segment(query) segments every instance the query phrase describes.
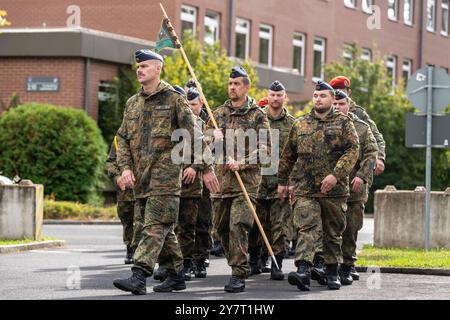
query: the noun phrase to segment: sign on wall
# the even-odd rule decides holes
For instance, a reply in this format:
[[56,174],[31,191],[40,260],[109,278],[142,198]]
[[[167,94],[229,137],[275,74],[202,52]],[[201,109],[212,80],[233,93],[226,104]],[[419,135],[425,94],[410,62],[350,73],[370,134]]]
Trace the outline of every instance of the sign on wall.
[[31,76],[27,78],[26,85],[26,91],[35,92],[55,92],[59,91],[59,78],[55,77],[31,77]]

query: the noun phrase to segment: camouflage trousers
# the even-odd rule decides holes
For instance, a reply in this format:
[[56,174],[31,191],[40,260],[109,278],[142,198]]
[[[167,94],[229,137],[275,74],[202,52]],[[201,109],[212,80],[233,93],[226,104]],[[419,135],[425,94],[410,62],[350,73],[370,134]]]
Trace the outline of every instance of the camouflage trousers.
[[140,238],[137,248],[134,255],[134,264],[133,268],[138,268],[144,270],[148,275],[152,274],[155,265],[159,257],[170,271],[178,272],[182,269],[183,259],[178,240],[174,231],[174,227],[177,222],[180,202],[180,198],[173,196],[151,196],[145,199],[137,199],[135,207],[135,217],[138,216],[140,220],[138,223],[142,223],[142,229],[138,238]]
[[184,260],[203,259],[207,259],[209,255],[209,250],[211,246],[211,241],[209,232],[211,217],[211,211],[206,211],[201,205],[202,198],[181,198],[178,224],[175,229],[180,245]]
[[228,264],[232,269],[232,275],[239,277],[248,277],[250,273],[250,267],[247,260],[248,248],[248,235],[254,221],[252,214],[243,195],[238,197],[218,199],[213,199],[213,207],[215,227],[225,252]]
[[[258,199],[256,203],[256,211],[273,251],[274,255],[284,255],[287,249],[286,234],[286,219],[291,213],[291,207],[288,199],[282,202],[277,198],[275,199]],[[262,247],[263,251],[267,251],[266,245],[263,242],[262,236],[256,223],[255,222],[249,234],[249,247]]]
[[348,210],[346,216],[346,228],[342,236],[342,241],[343,263],[349,266],[354,266],[357,259],[356,255],[357,241],[357,236],[363,225],[363,219],[365,206],[363,201],[359,201],[355,202],[347,202]]
[[293,240],[297,240],[297,234],[293,221],[294,216],[293,213],[292,206],[290,203],[290,210],[286,211],[286,215],[284,218],[285,221],[283,226],[285,231],[286,239],[288,242]]
[[117,201],[117,213],[122,225],[123,229],[123,243],[127,246],[131,246],[135,245],[133,242],[133,234],[134,230],[133,226],[134,220],[134,207],[135,201]]
[[[342,263],[342,235],[346,226],[346,217],[347,207],[346,198],[317,198],[299,197],[294,205],[294,224],[297,231],[298,239],[295,256],[295,262],[302,260],[312,263],[316,252],[321,251],[326,264]],[[322,246],[323,250],[320,250]]]

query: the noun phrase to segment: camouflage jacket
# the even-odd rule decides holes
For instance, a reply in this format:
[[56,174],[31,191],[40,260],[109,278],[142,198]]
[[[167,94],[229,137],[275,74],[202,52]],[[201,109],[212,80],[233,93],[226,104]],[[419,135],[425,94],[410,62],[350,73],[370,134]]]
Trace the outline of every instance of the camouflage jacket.
[[[295,196],[322,197],[336,197],[349,196],[349,176],[358,158],[359,152],[359,140],[352,120],[338,111],[333,107],[329,114],[323,120],[315,115],[314,110],[295,121],[289,135],[288,141],[284,149],[280,160],[278,177],[280,185],[288,185],[288,178],[295,165],[296,176],[290,177],[295,189]],[[326,194],[321,193],[320,189],[322,180],[330,174],[335,176],[337,180],[336,186]]]
[[[223,143],[219,142],[214,142],[214,148],[216,160],[215,169],[220,185],[220,192],[213,194],[210,197],[219,198],[235,197],[243,194],[240,187],[234,172],[226,168],[227,156],[231,156],[240,163],[239,173],[250,197],[256,198],[257,190],[261,177],[261,165],[260,154],[270,155],[270,125],[266,114],[261,108],[257,106],[253,98],[248,97],[246,104],[239,108],[233,108],[230,99],[214,111],[214,116],[217,122],[219,128],[223,128],[225,137]],[[250,148],[249,138],[245,133],[256,133],[255,144]],[[244,150],[237,150],[238,141],[246,141]],[[234,146],[227,146],[227,136],[234,138],[229,140],[234,142]],[[260,130],[264,130],[267,135],[267,139],[261,139]],[[214,129],[211,119],[208,123],[207,129]],[[227,153],[227,148],[230,149],[234,148]],[[243,157],[236,157],[240,154]],[[242,130],[235,131],[237,128]]]
[[105,170],[106,174],[111,180],[116,190],[117,196],[117,201],[135,201],[134,195],[132,189],[127,189],[124,191],[120,190],[117,184],[117,179],[121,174],[117,163],[116,148],[114,141],[111,145],[108,157],[106,161]]
[[[202,180],[203,174],[201,170],[196,170],[196,176],[194,182],[190,184],[186,184],[182,183],[181,193],[181,197],[184,198],[199,198],[202,196],[203,186],[203,182]],[[203,132],[205,128],[205,123],[200,117],[196,117],[196,122]],[[183,166],[183,171],[187,168],[192,166],[190,164]],[[191,162],[195,160],[193,156],[191,158]]]
[[378,153],[377,143],[369,125],[350,112],[347,114],[353,122],[359,139],[360,145],[359,157],[357,162],[350,175],[349,179],[350,183],[354,177],[358,177],[365,181],[362,192],[354,192],[351,190],[352,186],[350,185],[350,196],[347,201],[353,202],[354,201],[367,201],[369,189],[373,181],[373,173]]
[[365,110],[365,109],[357,105],[356,102],[349,98],[350,106],[349,112],[353,113],[361,120],[365,122],[369,125],[372,132],[377,142],[378,148],[379,150],[377,159],[383,160],[385,162],[386,155],[385,152],[385,141],[382,134],[378,129],[376,123],[373,121]]
[[[295,120],[293,116],[289,114],[287,110],[284,107],[281,114],[277,118],[273,118],[269,111],[269,107],[265,107],[265,111],[268,117],[271,129],[271,134],[272,152],[275,145],[278,144],[278,156],[280,156],[284,146],[288,139],[290,130]],[[258,188],[258,193],[257,198],[264,199],[274,199],[278,197],[277,193],[278,179],[276,172],[274,175],[262,175],[261,182]],[[278,130],[278,137],[274,137],[276,131],[274,130]]]
[[183,161],[176,162],[172,161],[172,149],[181,143],[176,141],[171,141],[172,132],[177,129],[186,129],[191,139],[191,150],[194,150],[194,141],[198,140],[203,149],[204,161],[202,159],[202,154],[194,154],[196,161],[192,166],[197,169],[201,169],[208,172],[212,170],[212,166],[205,163],[212,163],[212,155],[203,138],[201,130],[195,122],[195,117],[188,105],[186,99],[173,89],[168,83],[161,81],[156,91],[150,94],[146,94],[142,90],[127,101],[124,112],[123,122],[117,133],[118,139],[118,164],[121,172],[127,169],[133,170],[136,179],[134,191],[136,198],[145,198],[152,195],[181,195],[181,178]]

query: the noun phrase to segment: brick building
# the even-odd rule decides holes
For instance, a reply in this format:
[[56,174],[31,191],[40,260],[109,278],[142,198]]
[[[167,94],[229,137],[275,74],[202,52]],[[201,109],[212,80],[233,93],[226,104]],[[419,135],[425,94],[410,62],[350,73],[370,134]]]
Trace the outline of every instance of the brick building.
[[[428,64],[450,69],[449,0],[286,0],[282,2],[271,0],[228,0],[224,1],[202,0],[164,0],[163,3],[179,35],[185,29],[195,30],[197,37],[205,42],[219,41],[231,57],[244,58],[249,57],[256,63],[261,86],[266,86],[271,80],[279,79],[286,83],[291,100],[300,102],[310,98],[314,80],[323,77],[323,64],[341,58],[343,46],[356,41],[364,50],[364,58],[373,59],[378,53],[385,58],[386,66],[397,83],[402,76],[406,78],[419,68]],[[115,0],[74,1],[62,0],[3,0],[0,6],[8,12],[8,18],[15,30],[4,30],[0,37],[0,93],[4,100],[14,91],[18,91],[22,102],[39,101],[68,105],[85,109],[96,119],[99,81],[108,81],[116,74],[118,66],[129,64],[134,48],[145,45],[151,47],[158,32],[162,16],[158,0],[130,0],[126,2]],[[30,76],[49,76],[59,77],[60,85],[58,92],[27,92],[25,83]],[[79,48],[73,48],[73,43],[56,36],[60,35],[79,34]],[[105,61],[104,56],[105,48],[115,52],[119,44],[121,49],[120,54],[111,54]],[[46,42],[33,40],[36,34],[44,34],[42,28],[46,28]],[[28,45],[21,43],[15,39],[24,39]],[[78,24],[82,27],[68,29]],[[60,46],[67,49],[61,53]]]

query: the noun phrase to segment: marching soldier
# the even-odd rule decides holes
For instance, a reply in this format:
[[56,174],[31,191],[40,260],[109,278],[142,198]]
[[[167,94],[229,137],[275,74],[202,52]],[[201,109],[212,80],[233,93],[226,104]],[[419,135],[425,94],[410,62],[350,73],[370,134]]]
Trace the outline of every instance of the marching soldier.
[[[127,279],[116,279],[113,284],[119,289],[137,294],[146,294],[146,278],[151,275],[158,257],[169,262],[167,280],[152,289],[156,292],[167,292],[186,289],[185,281],[182,272],[183,258],[174,229],[178,216],[180,197],[182,165],[172,161],[172,150],[176,144],[170,137],[175,129],[185,129],[190,133],[192,150],[196,142],[202,145],[203,154],[194,153],[199,167],[203,167],[203,179],[208,188],[215,192],[218,190],[218,181],[211,166],[205,163],[211,163],[211,153],[203,139],[201,131],[195,122],[195,118],[185,99],[167,83],[161,80],[160,76],[164,60],[160,55],[144,48],[135,53],[137,68],[136,72],[138,80],[142,85],[142,90],[127,101],[122,124],[118,131],[118,163],[124,185],[134,189],[138,213],[143,217],[144,223],[139,244],[134,255],[134,263],[131,277]],[[201,158],[204,154],[206,159]]]
[[135,201],[133,191],[132,189],[126,188],[121,178],[120,171],[117,164],[117,159],[116,155],[117,151],[116,146],[117,141],[115,136],[113,143],[111,145],[109,154],[106,163],[105,169],[108,176],[111,179],[117,190],[117,212],[123,228],[123,241],[126,246],[126,251],[125,264],[129,264],[133,263],[133,255],[137,245],[137,243],[133,236],[134,228],[133,229],[134,218],[134,207]]
[[343,234],[342,239],[343,264],[340,269],[341,281],[343,285],[347,285],[352,284],[353,279],[350,273],[355,264],[356,259],[357,235],[363,224],[364,207],[368,197],[368,191],[373,179],[373,173],[378,153],[378,148],[377,143],[369,125],[350,112],[349,98],[345,92],[337,90],[335,94],[335,100],[333,104],[335,108],[352,119],[359,138],[360,146],[360,152],[358,160],[350,175],[350,196],[347,200],[346,228]]
[[341,284],[338,278],[338,264],[342,262],[342,234],[345,230],[347,205],[346,200],[349,195],[349,175],[358,158],[359,148],[358,137],[353,123],[349,117],[342,114],[333,107],[334,95],[333,89],[327,82],[319,81],[316,86],[313,97],[314,107],[310,113],[299,118],[294,124],[291,130],[280,160],[278,177],[279,181],[278,192],[280,199],[285,198],[288,191],[288,184],[289,176],[295,165],[296,176],[290,176],[291,180],[295,187],[294,222],[298,235],[298,240],[295,257],[296,272],[289,273],[288,280],[291,285],[296,285],[300,291],[310,291],[311,268],[314,255],[323,229],[323,253],[326,265],[327,280],[329,289],[339,289]]
[[[260,129],[270,131],[270,126],[265,112],[258,107],[254,99],[248,96],[250,85],[250,80],[245,70],[241,67],[233,67],[228,84],[228,94],[230,99],[213,112],[220,129],[214,130],[214,136],[216,163],[215,169],[220,183],[220,191],[212,193],[213,205],[214,224],[223,246],[228,263],[232,269],[232,276],[224,289],[228,292],[241,292],[245,290],[245,279],[250,275],[250,268],[247,260],[248,234],[254,222],[254,219],[233,171],[239,171],[250,198],[254,201],[260,179],[260,171],[261,167],[258,160],[258,154],[270,152],[270,141],[263,141],[260,137]],[[256,134],[255,140],[256,144],[247,143],[240,149],[238,141],[247,141],[246,134],[252,131]],[[231,156],[226,152],[221,153],[217,151],[220,145],[224,145],[222,150],[233,151]],[[213,128],[210,120],[208,127]],[[242,154],[241,160],[236,154]]]
[[[275,171],[273,175],[263,175],[258,189],[257,200],[257,212],[261,222],[266,227],[265,229],[268,233],[269,242],[270,242],[280,270],[278,270],[272,262],[270,271],[272,280],[283,280],[284,276],[281,270],[283,259],[287,249],[285,226],[286,220],[290,215],[291,207],[288,198],[279,199],[277,193],[278,179]],[[284,86],[280,81],[275,81],[269,86],[268,97],[268,104],[264,109],[268,117],[271,129],[271,137],[272,147],[278,143],[278,156],[280,155],[287,140],[291,128],[295,118],[288,113],[287,109],[283,106],[286,99],[286,91]],[[256,223],[249,234],[249,249],[251,270],[253,274],[258,273],[258,259],[260,255],[260,251],[263,244]]]
[[[179,221],[176,230],[184,260],[183,273],[186,281],[191,279],[191,274],[195,269],[195,277],[200,278],[205,278],[207,274],[206,270],[205,261],[208,257],[208,251],[211,246],[211,242],[209,234],[209,228],[211,217],[211,211],[200,210],[203,187],[202,178],[202,172],[193,168],[192,165],[185,165],[183,173],[180,206],[180,212]],[[191,87],[187,93],[187,99],[190,107],[195,116],[200,128],[204,130],[205,124],[200,117],[200,113],[203,105],[199,92],[196,87]]]
[[[352,92],[350,88],[351,82],[349,78],[344,76],[337,76],[330,81],[330,85],[335,89],[339,89],[344,91],[349,97],[350,112],[354,114],[361,120],[365,122],[369,125],[372,132],[377,142],[378,149],[379,149],[374,172],[375,176],[379,175],[383,173],[385,169],[385,161],[386,157],[385,150],[385,141],[375,122],[373,121],[363,107],[359,106],[355,101],[350,98]],[[356,270],[354,266],[352,266],[351,275],[354,280],[359,280],[359,275]],[[370,190],[371,185],[370,183],[369,188]]]

